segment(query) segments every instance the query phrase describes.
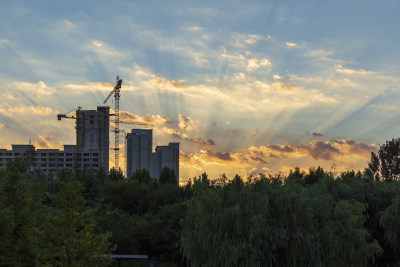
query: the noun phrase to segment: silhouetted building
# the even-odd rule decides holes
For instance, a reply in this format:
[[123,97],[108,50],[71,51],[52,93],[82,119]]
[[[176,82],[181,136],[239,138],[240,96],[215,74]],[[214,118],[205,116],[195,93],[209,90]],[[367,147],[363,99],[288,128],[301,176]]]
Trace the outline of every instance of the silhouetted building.
[[126,177],[128,178],[137,170],[146,168],[150,173],[151,177],[154,177],[154,170],[152,167],[152,129],[132,129],[131,133],[128,133],[126,137],[127,141],[127,170]]
[[[56,174],[59,169],[64,168],[74,168],[76,160],[76,145],[64,145],[64,150],[54,149],[35,149],[35,145],[24,145],[12,144],[12,150],[0,149],[0,168],[5,168],[8,161],[10,161],[18,157],[26,158],[31,172],[40,171],[50,174]],[[81,153],[80,158],[83,168],[90,169],[96,169],[100,168],[100,154],[96,151],[88,152]]]
[[166,166],[175,171],[179,184],[179,143],[171,143],[167,146],[157,146],[154,153],[152,153],[152,138],[153,134],[151,129],[132,129],[131,133],[128,133],[126,137],[127,145],[127,174],[128,179],[136,170],[145,168],[149,171],[152,178],[159,179],[162,169]]
[[[89,154],[99,154],[99,163],[108,173],[109,167],[109,135],[110,131],[109,126],[109,106],[98,106],[96,110],[83,110],[77,111],[77,128],[76,137],[77,145],[79,142],[79,151],[82,156]],[[84,167],[87,161],[83,158],[80,160],[83,167]]]
[[160,177],[161,172],[164,167],[169,167],[169,168],[174,170],[177,178],[177,182],[179,185],[179,143],[169,143],[169,145],[167,146],[157,146],[155,150],[154,156],[154,177],[157,179],[161,178]]

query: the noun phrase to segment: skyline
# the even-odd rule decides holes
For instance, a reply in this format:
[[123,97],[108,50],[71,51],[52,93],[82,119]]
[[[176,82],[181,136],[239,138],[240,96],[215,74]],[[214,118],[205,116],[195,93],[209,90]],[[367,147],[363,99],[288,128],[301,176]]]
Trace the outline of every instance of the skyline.
[[[174,0],[167,3],[154,1],[138,2],[120,1],[50,2],[17,1],[0,3],[4,14],[0,19],[0,95],[3,100],[0,104],[0,148],[10,148],[12,144],[27,144],[30,139],[37,148],[60,148],[64,144],[75,144],[74,120],[57,121],[56,115],[80,106],[85,109],[94,109],[101,105],[113,87],[117,74],[123,79],[120,102],[121,120],[153,124],[154,146],[180,141],[180,180],[184,181],[206,171],[212,179],[224,173],[230,178],[236,173],[245,177],[250,174],[287,172],[297,166],[303,169],[320,166],[327,170],[333,166],[338,172],[350,169],[363,170],[369,161],[371,151],[377,151],[385,141],[399,136],[400,124],[397,102],[400,98],[399,75],[397,46],[400,36],[395,30],[400,24],[398,14],[400,3],[393,1],[374,2],[370,1],[336,1],[332,3],[281,1],[251,1],[247,3],[236,1],[190,3]],[[120,125],[125,132],[130,132],[132,126]],[[114,138],[112,133],[109,141],[112,148]],[[110,99],[108,103],[113,110],[114,103]]]

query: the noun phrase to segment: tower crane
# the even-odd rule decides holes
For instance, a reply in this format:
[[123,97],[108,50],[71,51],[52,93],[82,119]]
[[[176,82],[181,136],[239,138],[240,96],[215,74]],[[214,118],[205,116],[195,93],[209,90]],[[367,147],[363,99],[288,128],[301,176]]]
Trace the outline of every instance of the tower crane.
[[[80,162],[80,132],[79,121],[77,120],[81,119],[80,116],[81,107],[79,105],[78,107],[71,110],[64,114],[59,114],[57,115],[57,119],[60,120],[63,118],[73,119],[77,121],[75,121],[76,137],[76,151],[75,158],[76,162],[75,164],[75,168],[79,168]],[[67,114],[71,113],[71,112],[75,111],[76,109],[76,116],[68,116]]]
[[[73,109],[64,114],[58,114],[57,117],[58,120],[65,119],[71,119],[75,120],[76,126],[75,125],[76,133],[76,158],[75,156],[76,164],[76,168],[80,168],[80,156],[81,150],[80,152],[81,143],[80,145],[81,140],[80,135],[81,129],[80,125],[80,120],[93,120],[92,118],[83,118],[80,114],[82,108],[80,106],[78,107]],[[118,123],[126,124],[141,125],[149,126],[153,126],[153,124],[137,122],[132,122],[120,121],[118,115]],[[99,121],[111,123],[116,123],[115,121],[98,119],[94,119],[97,121]],[[75,111],[76,115],[67,115],[72,112]],[[118,126],[118,134],[119,132],[119,124]]]
[[107,104],[106,103],[110,97],[114,94],[115,102],[115,131],[114,129],[115,137],[115,144],[114,148],[115,152],[115,162],[114,166],[117,170],[119,167],[119,131],[120,133],[119,126],[120,121],[119,118],[119,104],[120,92],[122,83],[122,79],[120,79],[118,75],[116,79],[116,84],[114,88],[110,93],[103,103],[103,104]]

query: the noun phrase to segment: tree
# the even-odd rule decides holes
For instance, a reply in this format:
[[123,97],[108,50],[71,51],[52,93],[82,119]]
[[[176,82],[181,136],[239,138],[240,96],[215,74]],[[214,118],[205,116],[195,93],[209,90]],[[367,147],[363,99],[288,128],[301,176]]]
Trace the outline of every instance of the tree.
[[131,175],[129,180],[132,181],[136,181],[140,183],[149,183],[153,181],[153,180],[150,175],[149,171],[145,168],[143,169],[138,169]]
[[116,181],[120,181],[125,180],[125,178],[121,169],[120,168],[116,169],[114,167],[110,170],[109,174],[109,178],[110,180],[115,182]]
[[373,173],[376,180],[380,180],[382,179],[387,181],[396,180],[400,180],[400,138],[390,140],[385,142],[387,143],[383,145],[379,148],[378,155],[371,151],[371,161],[368,165]]
[[43,198],[44,192],[39,186],[39,182],[31,180],[27,172],[28,168],[26,162],[19,158],[9,162],[8,161],[6,170],[1,178],[0,189],[0,229],[0,266],[30,266],[34,265],[34,260],[40,251],[39,246],[40,241],[37,237],[42,224],[43,212],[41,202]]
[[167,166],[165,166],[162,170],[160,174],[159,182],[162,183],[168,183],[177,184],[177,180],[176,175],[174,169],[171,169]]
[[53,206],[52,211],[47,216],[42,236],[43,255],[40,255],[40,262],[54,266],[107,266],[111,263],[110,252],[110,243],[107,241],[110,236],[109,234],[94,234],[95,223],[94,225],[95,209],[85,209],[85,200],[83,196],[84,186],[77,181],[67,183],[58,181],[59,192],[56,194],[51,194],[49,197]]

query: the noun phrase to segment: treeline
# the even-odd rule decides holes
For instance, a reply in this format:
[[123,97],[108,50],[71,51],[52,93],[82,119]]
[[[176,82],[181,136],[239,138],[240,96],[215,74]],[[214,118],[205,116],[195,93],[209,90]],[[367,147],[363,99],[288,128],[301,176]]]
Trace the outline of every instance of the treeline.
[[[373,156],[369,168],[362,172],[350,171],[336,175],[321,168],[312,168],[306,172],[296,168],[287,176],[280,175],[267,177],[261,174],[244,179],[237,175],[230,180],[224,175],[212,180],[205,173],[191,180],[183,187],[177,187],[174,171],[164,169],[159,182],[151,179],[148,170],[138,170],[128,179],[124,179],[122,172],[112,169],[108,175],[103,171],[80,171],[75,173],[68,169],[61,170],[55,179],[42,174],[29,174],[23,159],[9,162],[6,169],[0,170],[0,266],[108,266],[112,263],[108,255],[113,254],[143,254],[156,257],[158,265],[171,266],[395,266],[400,264],[400,205],[399,158],[394,158],[392,154],[383,152]],[[387,148],[394,152],[392,144],[388,141]],[[400,141],[396,145],[400,152]]]

